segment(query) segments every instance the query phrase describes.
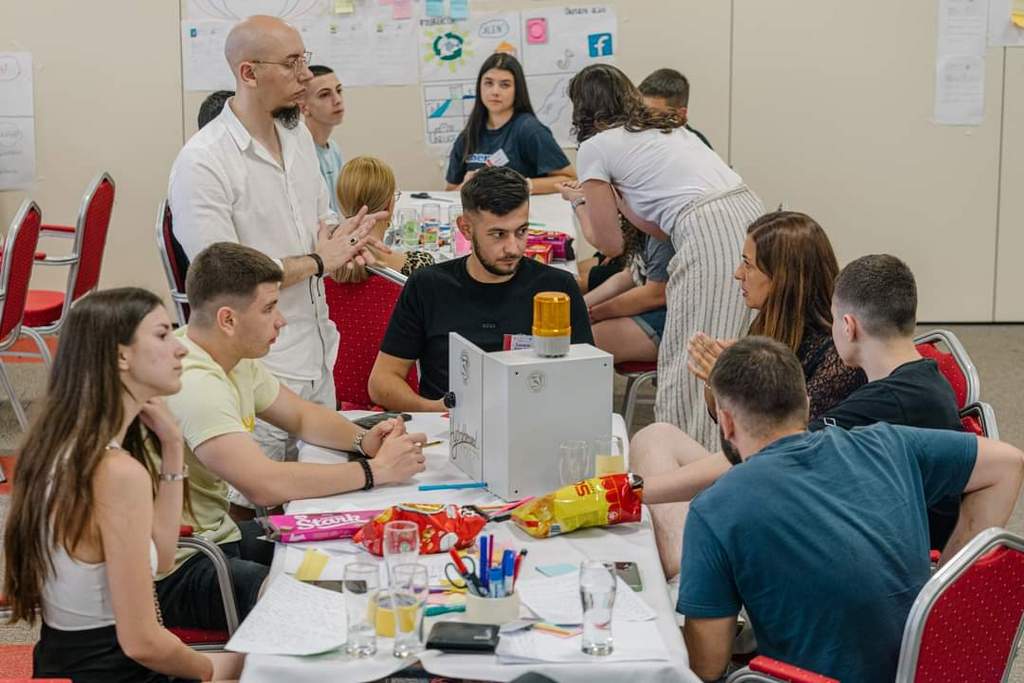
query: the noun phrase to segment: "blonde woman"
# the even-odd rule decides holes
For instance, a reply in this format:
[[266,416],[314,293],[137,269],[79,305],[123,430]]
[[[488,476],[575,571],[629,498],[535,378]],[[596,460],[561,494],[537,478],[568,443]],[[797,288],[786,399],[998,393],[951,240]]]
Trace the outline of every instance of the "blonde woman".
[[[392,216],[399,195],[393,170],[385,163],[375,157],[360,156],[352,159],[344,165],[338,180],[337,190],[341,212],[346,217],[356,215],[363,206],[367,206],[370,213],[385,211],[388,215],[376,223],[371,234],[382,241]],[[421,251],[396,251],[385,253],[372,249],[378,264],[388,267],[407,276],[417,269],[434,263],[434,259],[429,253]],[[342,269],[333,278],[339,282],[363,282],[367,277],[366,269],[353,263],[351,267]]]

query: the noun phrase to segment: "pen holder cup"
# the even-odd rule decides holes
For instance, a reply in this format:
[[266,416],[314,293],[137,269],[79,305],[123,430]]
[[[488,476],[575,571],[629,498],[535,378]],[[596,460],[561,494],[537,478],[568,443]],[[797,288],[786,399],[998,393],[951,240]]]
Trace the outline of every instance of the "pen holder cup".
[[466,594],[466,610],[462,621],[469,623],[502,625],[519,619],[520,609],[520,601],[517,592],[503,598],[485,598],[470,594]]

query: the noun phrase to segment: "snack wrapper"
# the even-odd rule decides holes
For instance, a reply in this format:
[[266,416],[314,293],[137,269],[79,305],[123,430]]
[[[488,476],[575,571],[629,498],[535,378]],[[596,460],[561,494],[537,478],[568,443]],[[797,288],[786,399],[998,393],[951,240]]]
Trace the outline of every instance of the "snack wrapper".
[[353,537],[354,541],[363,545],[368,551],[377,556],[382,556],[382,549],[385,525],[392,521],[414,521],[419,528],[421,555],[447,552],[452,548],[463,549],[472,545],[476,537],[488,521],[479,509],[472,506],[459,506],[451,504],[401,504],[385,510],[364,525]]
[[542,538],[567,533],[580,528],[612,525],[629,522],[639,522],[641,517],[643,478],[631,473],[617,473],[590,478],[561,488],[553,492],[534,499],[511,512],[511,516],[517,525],[533,537]]
[[553,250],[550,244],[532,244],[527,246],[524,252],[525,257],[547,264],[550,264],[552,258]]
[[269,540],[287,543],[351,538],[369,521],[381,513],[381,510],[363,510],[359,511],[316,513],[287,515],[271,515],[260,520],[266,532]]
[[557,261],[575,260],[575,255],[573,245],[573,239],[567,233],[556,231],[529,229],[527,239],[527,246],[542,245],[549,245],[551,248],[551,259]]

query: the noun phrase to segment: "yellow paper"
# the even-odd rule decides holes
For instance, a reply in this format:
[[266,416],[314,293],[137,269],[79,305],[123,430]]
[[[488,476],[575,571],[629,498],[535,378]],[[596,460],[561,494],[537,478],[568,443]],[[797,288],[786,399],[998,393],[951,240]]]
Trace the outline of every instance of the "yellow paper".
[[301,562],[295,574],[296,579],[302,581],[317,581],[327,564],[329,559],[328,555],[316,549],[308,549],[304,554]]
[[350,14],[354,12],[354,4],[353,0],[334,0],[334,14]]

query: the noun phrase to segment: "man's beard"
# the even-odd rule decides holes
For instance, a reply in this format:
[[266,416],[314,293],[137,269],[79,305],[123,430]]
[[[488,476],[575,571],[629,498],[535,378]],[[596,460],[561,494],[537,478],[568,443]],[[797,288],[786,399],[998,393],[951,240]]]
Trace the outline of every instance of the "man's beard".
[[482,250],[476,239],[475,234],[472,234],[471,239],[474,252],[478,260],[486,271],[496,276],[502,277],[514,275],[521,263],[522,259],[521,257],[510,270],[504,270],[495,263],[487,261],[482,254]]
[[294,129],[298,124],[300,120],[300,109],[298,105],[290,107],[284,107],[277,109],[272,112],[272,116],[278,121],[287,129]]
[[720,441],[723,452],[728,461],[733,465],[737,465],[743,462],[739,452],[733,444],[725,438],[722,428],[719,425]]

